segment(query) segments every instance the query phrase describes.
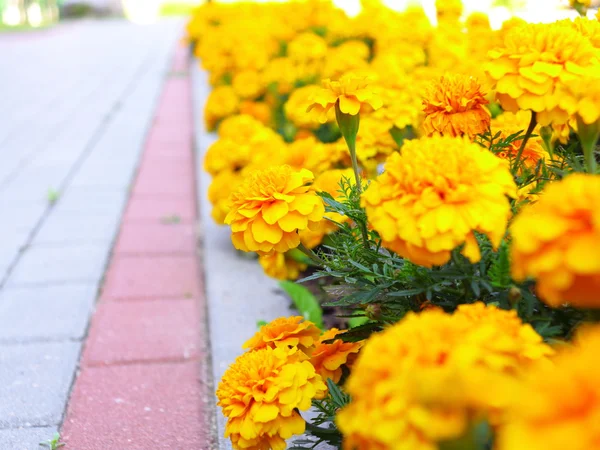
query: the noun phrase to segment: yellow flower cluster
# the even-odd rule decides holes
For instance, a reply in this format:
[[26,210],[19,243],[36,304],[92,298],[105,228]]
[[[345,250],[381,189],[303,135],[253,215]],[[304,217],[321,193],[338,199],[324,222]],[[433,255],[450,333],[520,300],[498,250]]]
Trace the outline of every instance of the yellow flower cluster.
[[504,235],[510,214],[510,205],[507,196],[516,196],[516,187],[506,162],[495,156],[487,150],[465,139],[438,136],[408,141],[402,148],[402,153],[395,153],[387,160],[384,173],[373,182],[363,196],[363,202],[370,222],[382,239],[383,245],[415,263],[426,266],[442,265],[450,259],[452,250],[464,243],[463,254],[473,262],[480,260],[480,253],[474,232],[484,233],[496,247]]
[[410,312],[401,322],[369,338],[354,366],[346,386],[353,401],[337,415],[337,423],[344,436],[344,448],[388,450],[395,449],[436,450],[438,442],[460,438],[472,424],[485,417],[500,421],[500,417],[506,404],[505,391],[499,384],[506,379],[512,380],[519,376],[535,362],[544,359],[553,353],[529,325],[522,323],[514,311],[506,311],[479,303],[461,306],[459,310],[451,315],[437,309],[426,310],[417,315]]
[[243,347],[249,350],[237,358],[224,374],[217,390],[218,403],[227,419],[225,436],[230,438],[235,449],[260,450],[286,450],[286,439],[296,434],[302,434],[305,429],[305,422],[298,411],[304,411],[311,407],[311,399],[323,397],[327,389],[323,379],[330,378],[339,381],[343,366],[349,367],[354,361],[363,343],[346,343],[334,338],[342,332],[335,329],[323,333],[312,323],[300,317],[281,317],[262,327]]

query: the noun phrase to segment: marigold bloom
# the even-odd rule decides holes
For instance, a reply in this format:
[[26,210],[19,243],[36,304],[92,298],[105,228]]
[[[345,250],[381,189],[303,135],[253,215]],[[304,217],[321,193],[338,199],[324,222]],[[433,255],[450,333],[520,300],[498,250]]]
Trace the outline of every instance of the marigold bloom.
[[[530,328],[499,310],[481,306],[465,305],[464,310],[451,316],[439,309],[428,309],[418,314],[410,313],[400,322],[369,338],[357,359],[346,384],[347,389],[352,398],[350,405],[337,414],[337,423],[344,436],[344,448],[388,450],[400,448],[410,450],[435,450],[439,441],[460,438],[473,420],[496,414],[504,407],[504,392],[488,387],[504,380],[512,380],[534,360],[541,360],[543,351],[533,351]],[[525,327],[527,331],[521,334],[518,327]]]
[[241,98],[246,99],[253,99],[259,97],[264,92],[265,86],[259,73],[254,70],[245,70],[234,75],[232,82],[232,86],[237,95]]
[[481,86],[477,80],[468,76],[457,74],[446,74],[437,81],[432,83],[425,93],[423,101],[425,117],[423,127],[427,136],[437,133],[450,136],[460,136],[465,135],[471,137],[483,133],[489,129],[491,116],[485,106],[488,102],[481,90]]
[[205,123],[208,130],[214,130],[218,122],[223,119],[236,113],[239,107],[239,99],[234,90],[231,86],[218,86],[209,95],[206,102],[204,110]]
[[375,110],[381,107],[382,103],[378,93],[370,84],[368,77],[358,75],[353,73],[344,75],[337,81],[333,81],[329,79],[324,80],[321,89],[313,95],[312,102],[308,108],[317,118],[322,124],[327,121],[329,111],[339,103],[339,107],[342,113],[353,115],[357,115],[363,105],[368,105]]
[[318,141],[313,135],[304,139],[300,139],[288,144],[285,156],[285,163],[297,170],[304,168],[312,172],[316,176],[328,169],[336,162],[336,154],[333,153],[331,148]]
[[598,53],[588,38],[577,31],[569,21],[549,24],[532,24],[516,27],[507,32],[503,46],[488,53],[491,59],[486,69],[489,76],[496,82],[497,96],[505,110],[515,112],[519,109],[535,111],[538,123],[545,125],[552,123],[565,123],[570,116],[563,106],[569,99],[563,88],[564,79],[571,74],[578,74],[585,68],[598,63]]
[[285,165],[255,171],[249,174],[231,197],[231,209],[224,221],[231,226],[233,245],[240,250],[267,253],[274,250],[282,253],[298,246],[300,242],[298,232],[316,224],[324,217],[324,203],[307,184],[313,180],[313,174],[305,169],[295,172],[289,166]]
[[209,186],[207,196],[213,207],[211,211],[211,216],[216,223],[220,225],[223,225],[226,216],[230,209],[229,200],[231,193],[242,181],[242,177],[239,172],[236,172],[228,170],[223,170],[213,177]]
[[[285,113],[288,119],[295,125],[300,128],[307,128],[311,129],[317,127],[318,123],[306,110],[310,103],[310,99],[315,93],[319,91],[320,87],[316,85],[308,85],[297,89],[292,92],[284,106]],[[332,110],[327,121],[331,122],[335,122],[335,115]]]
[[259,255],[258,261],[267,275],[273,278],[281,280],[296,280],[302,271],[306,270],[307,266],[294,260],[293,258],[287,257],[287,254],[275,252],[272,252],[267,254]]
[[216,393],[219,405],[227,419],[224,436],[230,438],[234,449],[266,450],[264,449],[283,450],[287,448],[285,440],[296,434],[302,434],[305,429],[305,422],[296,410],[309,410],[313,398],[322,396],[326,388],[321,378],[309,362],[291,356],[283,349],[274,349],[267,347],[259,350],[245,353],[236,359],[223,376]]
[[390,155],[385,165],[385,172],[372,182],[362,198],[370,224],[380,234],[384,246],[415,263],[429,267],[444,264],[451,258],[451,250],[464,243],[463,254],[473,262],[480,260],[479,248],[473,232],[477,231],[488,236],[495,248],[504,235],[511,208],[506,196],[516,196],[516,187],[507,163],[480,146],[465,139],[435,136],[406,142],[400,152]]
[[579,333],[573,347],[565,346],[553,360],[553,364],[541,365],[528,373],[526,379],[510,395],[512,401],[506,415],[506,424],[498,429],[495,449],[500,450],[512,450],[522,448],[529,450],[588,450],[600,448],[600,382],[600,361],[597,356],[600,352],[600,328],[596,325]]
[[358,354],[364,342],[345,342],[341,339],[336,339],[330,343],[324,342],[333,339],[345,332],[332,328],[322,334],[311,356],[310,362],[314,366],[316,371],[325,379],[330,378],[337,384],[342,376],[342,366],[350,367]]
[[558,307],[566,303],[581,307],[600,307],[600,244],[600,210],[597,206],[600,202],[600,175],[572,174],[562,180],[548,184],[536,203],[525,206],[516,217],[511,227],[512,240],[511,245],[512,262],[511,266],[513,277],[519,281],[531,276],[537,280],[536,288],[541,298],[551,306]]
[[305,321],[302,316],[294,316],[290,317],[280,317],[261,327],[259,331],[250,339],[243,344],[244,349],[258,350],[266,347],[287,349],[292,348],[297,348],[306,354],[311,353],[315,345],[318,341],[321,333],[318,327],[310,321]]

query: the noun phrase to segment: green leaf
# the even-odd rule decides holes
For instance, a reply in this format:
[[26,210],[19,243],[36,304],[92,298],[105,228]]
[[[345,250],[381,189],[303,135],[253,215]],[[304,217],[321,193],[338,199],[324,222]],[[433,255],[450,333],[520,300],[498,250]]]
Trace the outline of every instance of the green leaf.
[[348,324],[350,328],[354,328],[365,324],[369,321],[369,318],[364,316],[360,316],[362,317],[353,317],[348,320]]
[[289,295],[295,306],[300,313],[305,319],[310,321],[322,329],[324,328],[322,316],[322,310],[320,304],[312,293],[305,287],[290,281],[281,281],[279,284],[282,289]]

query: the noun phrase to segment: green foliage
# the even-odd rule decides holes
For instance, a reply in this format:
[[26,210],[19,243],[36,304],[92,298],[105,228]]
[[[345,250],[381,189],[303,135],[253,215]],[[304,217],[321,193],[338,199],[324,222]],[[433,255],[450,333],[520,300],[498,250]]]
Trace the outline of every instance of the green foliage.
[[51,450],[56,450],[66,445],[64,443],[60,443],[60,435],[57,431],[52,438],[46,441],[39,443],[41,444],[38,445],[47,447]]
[[342,440],[342,436],[335,424],[335,417],[337,412],[350,403],[350,396],[346,393],[335,383],[330,379],[326,380],[328,388],[327,395],[323,400],[313,400],[313,407],[317,414],[310,422],[307,422],[306,435],[304,439],[299,439],[295,440],[294,445],[290,450],[308,450],[317,448],[320,444],[325,443],[337,448],[341,448]]
[[322,329],[324,328],[323,321],[323,315],[321,307],[318,301],[312,293],[304,286],[288,281],[281,281],[279,284],[282,289],[289,295],[296,308],[305,319],[310,321]]

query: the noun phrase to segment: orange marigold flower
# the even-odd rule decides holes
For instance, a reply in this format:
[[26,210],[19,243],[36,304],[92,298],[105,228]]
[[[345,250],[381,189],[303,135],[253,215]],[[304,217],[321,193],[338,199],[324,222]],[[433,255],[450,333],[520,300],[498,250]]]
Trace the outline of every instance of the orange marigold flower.
[[309,362],[290,355],[283,349],[275,349],[267,347],[254,351],[245,353],[236,359],[223,376],[216,393],[219,405],[227,419],[224,436],[230,438],[234,449],[259,450],[271,449],[276,450],[283,450],[287,448],[285,440],[296,434],[302,434],[305,429],[305,423],[297,410],[309,410],[313,398],[322,396],[326,388],[321,378]]
[[423,127],[427,136],[437,133],[450,136],[460,136],[465,135],[471,137],[483,133],[489,129],[491,117],[485,106],[488,102],[481,90],[481,85],[474,77],[458,74],[446,74],[428,87],[423,100],[425,117]]
[[281,280],[296,280],[302,271],[306,270],[307,266],[304,264],[300,263],[283,253],[271,252],[271,253],[259,255],[258,261],[267,275],[273,278]]
[[342,113],[353,115],[357,115],[363,105],[369,105],[372,109],[377,109],[381,107],[382,103],[377,90],[373,88],[368,77],[355,74],[356,73],[349,73],[342,76],[338,81],[334,81],[327,79],[322,82],[323,87],[312,96],[311,103],[307,110],[312,112],[321,123],[326,123],[328,118],[329,111],[338,104]]
[[516,217],[511,227],[512,240],[511,247],[513,277],[519,281],[531,276],[537,280],[537,290],[541,298],[551,306],[558,307],[566,303],[581,307],[600,307],[600,244],[600,208],[600,175],[572,174],[561,181],[553,182],[547,185],[536,203],[524,207]]
[[344,436],[344,448],[391,450],[399,448],[397,443],[402,442],[402,450],[437,450],[439,441],[456,439],[462,436],[473,421],[497,416],[505,405],[504,390],[488,388],[506,380],[513,380],[533,362],[543,360],[549,351],[538,336],[536,345],[529,333],[533,331],[510,313],[478,304],[464,306],[463,310],[451,315],[439,309],[427,309],[418,314],[409,313],[400,322],[370,337],[362,348],[345,386],[352,398],[351,403],[337,414],[337,423]]
[[329,378],[338,383],[342,376],[342,366],[350,367],[358,354],[364,342],[345,342],[341,339],[336,339],[330,343],[326,343],[325,341],[331,340],[345,332],[332,328],[322,334],[313,352],[312,351],[310,362],[314,365],[315,369],[324,379]]
[[532,24],[516,27],[507,32],[503,46],[489,52],[490,61],[486,69],[487,73],[496,84],[497,96],[505,110],[515,112],[520,109],[535,111],[538,123],[544,125],[564,123],[570,118],[563,105],[569,101],[568,95],[563,88],[565,78],[572,74],[579,74],[584,68],[599,63],[598,53],[588,38],[583,35],[568,21],[549,24]]
[[231,195],[231,209],[225,219],[225,223],[231,225],[233,245],[240,250],[267,253],[274,250],[282,253],[298,246],[300,242],[298,232],[316,224],[324,217],[324,204],[308,184],[314,177],[312,173],[305,169],[293,171],[289,166],[285,165],[255,171],[248,175],[240,186]]
[[259,331],[250,339],[243,344],[244,349],[258,350],[266,347],[287,349],[292,348],[297,348],[309,355],[318,341],[321,333],[318,327],[313,323],[309,321],[305,321],[303,317],[299,316],[293,316],[291,317],[280,317],[261,327]]
[[586,328],[578,333],[574,346],[564,346],[550,364],[539,365],[529,372],[523,382],[509,394],[511,404],[506,413],[506,424],[498,429],[495,449],[501,450],[511,450],[522,448],[529,450],[588,450],[600,448],[600,382],[600,361],[598,357],[600,353],[600,327],[596,325],[590,328]]
[[385,165],[385,172],[372,182],[362,198],[370,224],[380,234],[384,246],[415,263],[429,267],[444,264],[450,259],[452,250],[464,243],[463,254],[473,262],[480,260],[480,254],[474,231],[486,234],[496,248],[504,234],[510,213],[510,205],[506,196],[516,196],[516,187],[507,163],[480,146],[463,138],[433,136],[405,142],[400,153],[391,154]]

